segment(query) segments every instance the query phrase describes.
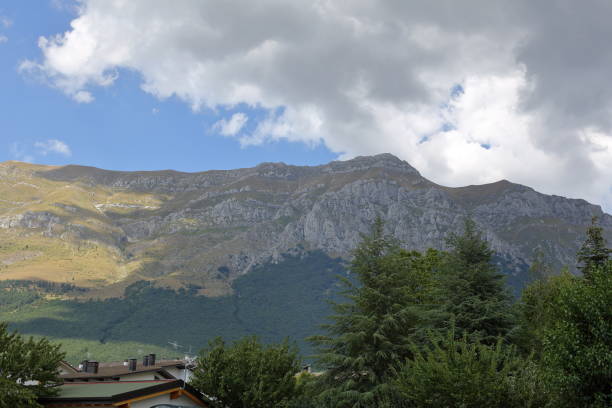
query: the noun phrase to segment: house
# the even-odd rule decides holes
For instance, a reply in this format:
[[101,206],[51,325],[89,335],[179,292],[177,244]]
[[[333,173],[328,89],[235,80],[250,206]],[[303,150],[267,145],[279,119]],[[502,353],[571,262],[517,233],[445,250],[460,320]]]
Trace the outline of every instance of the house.
[[79,372],[79,370],[66,361],[60,361],[60,363],[58,367],[58,371],[61,377],[62,374],[63,375],[74,374]]
[[185,408],[208,407],[208,403],[199,392],[181,380],[157,380],[153,381],[139,381],[67,382],[60,386],[58,396],[41,398],[38,402],[45,407],[54,408],[60,408],[69,407],[73,408],[94,407],[143,408]]
[[86,360],[81,363],[76,371],[72,372],[66,369],[60,368],[60,377],[65,383],[93,381],[97,382],[110,381],[142,381],[165,380],[176,379],[188,382],[191,376],[192,363],[187,359],[157,360],[155,354],[149,354],[139,362],[135,359],[128,359],[122,362],[118,362],[100,363],[96,361],[90,361]]

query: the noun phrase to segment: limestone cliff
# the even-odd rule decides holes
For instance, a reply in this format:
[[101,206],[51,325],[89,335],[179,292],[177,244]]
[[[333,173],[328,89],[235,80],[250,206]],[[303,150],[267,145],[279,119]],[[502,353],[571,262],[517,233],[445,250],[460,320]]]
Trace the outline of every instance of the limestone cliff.
[[598,215],[612,242],[612,217],[586,201],[541,194],[530,188],[503,180],[492,184],[454,188],[440,186],[425,179],[409,164],[389,154],[384,154],[312,167],[291,166],[280,163],[263,163],[253,168],[195,173],[168,171],[144,172],[117,172],[79,166],[52,167],[10,162],[0,163],[0,279],[43,279],[89,287],[92,293],[112,296],[134,281],[144,279],[175,288],[191,284],[199,286],[205,295],[221,295],[231,291],[231,282],[257,265],[282,259],[285,255],[320,249],[333,256],[349,258],[351,251],[378,214],[385,219],[387,229],[410,249],[442,248],[449,232],[457,230],[466,214],[472,216],[489,239],[509,274],[521,275],[538,247],[553,264],[575,267],[575,254],[592,216]]

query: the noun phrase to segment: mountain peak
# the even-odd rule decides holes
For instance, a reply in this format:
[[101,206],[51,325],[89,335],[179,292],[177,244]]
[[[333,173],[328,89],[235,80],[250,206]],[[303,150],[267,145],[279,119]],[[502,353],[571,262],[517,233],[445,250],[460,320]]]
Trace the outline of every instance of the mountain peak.
[[398,171],[420,177],[420,173],[408,163],[389,153],[383,153],[378,155],[366,156],[360,156],[344,161],[333,161],[327,165],[331,172],[348,172],[362,170],[372,168],[383,168]]

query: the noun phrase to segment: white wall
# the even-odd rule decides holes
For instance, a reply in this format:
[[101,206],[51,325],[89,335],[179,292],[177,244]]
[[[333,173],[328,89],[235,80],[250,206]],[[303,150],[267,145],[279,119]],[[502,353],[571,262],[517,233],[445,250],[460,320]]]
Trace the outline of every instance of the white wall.
[[165,367],[165,370],[177,379],[180,379],[189,382],[189,381],[191,377],[191,370],[185,369],[181,369],[174,367]]
[[131,408],[149,408],[153,406],[158,404],[165,403],[176,405],[180,405],[192,407],[199,407],[196,403],[189,398],[185,396],[180,396],[179,398],[171,400],[170,398],[170,394],[166,394],[160,396],[148,399],[135,402],[131,403]]

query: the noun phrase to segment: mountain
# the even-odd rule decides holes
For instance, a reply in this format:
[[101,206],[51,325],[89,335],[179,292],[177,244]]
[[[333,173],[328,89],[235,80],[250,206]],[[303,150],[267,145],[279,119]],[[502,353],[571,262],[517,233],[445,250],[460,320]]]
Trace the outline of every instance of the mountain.
[[612,218],[599,208],[584,201],[541,194],[530,188],[503,180],[492,184],[454,188],[440,186],[425,179],[410,165],[387,153],[313,167],[288,166],[282,163],[264,163],[254,168],[196,173],[181,173],[173,171],[137,172],[119,172],[79,166],[50,167],[13,162],[0,163],[0,249],[1,279],[29,279],[68,283],[93,289],[96,295],[109,295],[138,280],[151,280],[160,286],[178,288],[189,284],[201,286],[201,294],[216,296],[230,293],[232,281],[258,265],[281,260],[284,255],[319,249],[331,256],[346,258],[377,215],[385,219],[389,231],[412,249],[441,248],[448,233],[457,229],[466,214],[474,217],[499,255],[515,268],[510,273],[520,273],[518,266],[528,264],[535,248],[540,248],[551,261],[574,268],[576,251],[591,217],[597,214],[606,228],[612,226]]
[[[83,310],[83,300],[109,305],[127,301],[127,293],[136,293],[144,299],[152,293],[180,303],[173,294],[181,294],[230,313],[218,323],[227,325],[231,319],[241,334],[248,320],[239,316],[236,307],[266,320],[266,310],[257,311],[257,296],[268,296],[263,292],[275,288],[268,300],[273,303],[285,293],[301,299],[301,309],[312,303],[307,327],[316,326],[325,310],[316,304],[334,287],[334,277],[377,215],[384,217],[387,230],[411,249],[444,248],[444,237],[459,228],[466,214],[473,217],[498,254],[497,259],[514,287],[519,287],[526,281],[526,270],[537,248],[550,263],[575,270],[575,255],[592,216],[599,216],[611,242],[612,217],[586,201],[541,194],[528,187],[504,180],[489,184],[456,188],[440,186],[426,179],[409,164],[387,153],[310,167],[293,166],[280,163],[264,163],[252,168],[194,173],[172,171],[132,172],[111,171],[81,166],[54,167],[14,162],[0,163],[0,279],[6,287],[28,289],[19,293],[44,292],[37,300],[45,299],[44,308],[32,309],[34,302],[10,303],[17,328],[38,333],[46,326],[51,334],[58,319],[39,312],[53,302],[73,302],[74,309]],[[117,334],[116,327],[128,321],[138,325],[136,317],[110,319],[91,340],[140,339]],[[319,264],[325,273],[319,273],[311,267]],[[276,333],[272,324],[268,333]]]

